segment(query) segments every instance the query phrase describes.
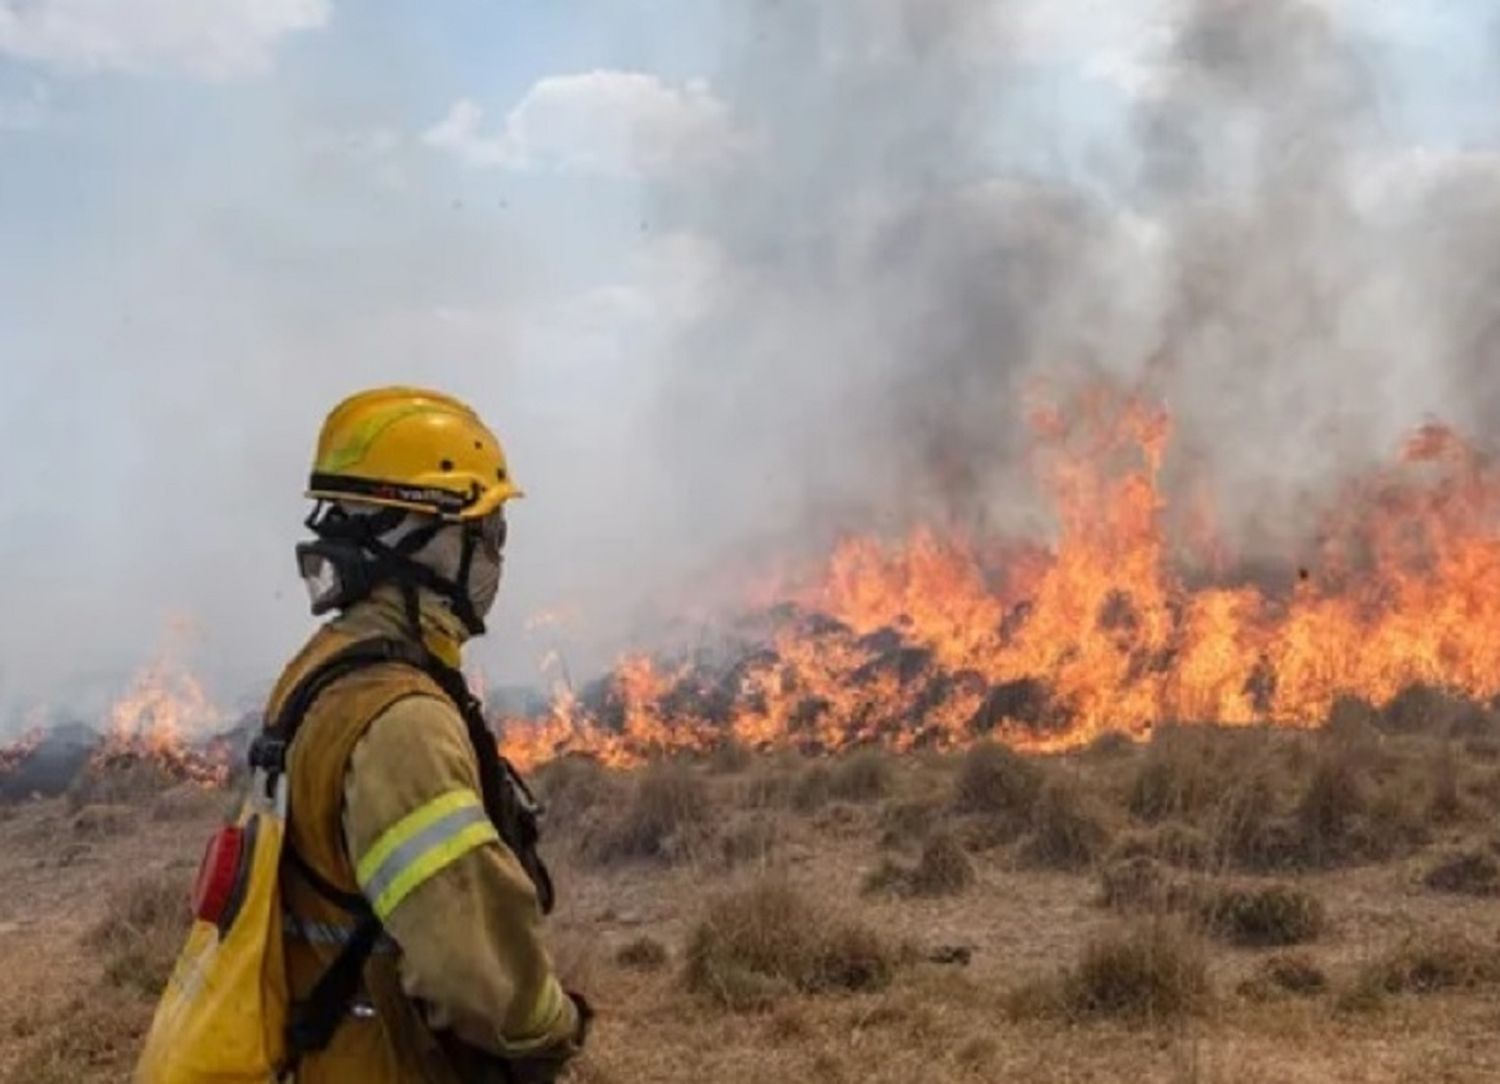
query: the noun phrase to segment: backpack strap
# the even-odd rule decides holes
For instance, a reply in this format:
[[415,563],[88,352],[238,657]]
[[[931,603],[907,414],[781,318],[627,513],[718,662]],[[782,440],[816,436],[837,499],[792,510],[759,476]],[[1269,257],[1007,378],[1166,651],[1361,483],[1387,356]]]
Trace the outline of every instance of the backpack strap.
[[[543,913],[550,913],[556,898],[550,874],[538,851],[540,806],[514,767],[502,756],[483,716],[482,705],[469,689],[461,672],[441,662],[422,646],[395,637],[364,640],[346,647],[302,679],[286,699],[275,720],[251,743],[250,767],[266,772],[268,795],[288,769],[290,748],[302,723],[317,698],[340,678],[369,666],[395,662],[422,670],[439,686],[463,719],[479,770],[484,808],[499,834],[533,881]],[[288,866],[320,896],[358,919],[348,941],[305,999],[292,1004],[287,1036],[288,1059],[280,1069],[280,1079],[289,1079],[304,1056],[326,1048],[355,998],[366,965],[384,929],[364,895],[342,891],[321,874],[288,842],[284,851]]]

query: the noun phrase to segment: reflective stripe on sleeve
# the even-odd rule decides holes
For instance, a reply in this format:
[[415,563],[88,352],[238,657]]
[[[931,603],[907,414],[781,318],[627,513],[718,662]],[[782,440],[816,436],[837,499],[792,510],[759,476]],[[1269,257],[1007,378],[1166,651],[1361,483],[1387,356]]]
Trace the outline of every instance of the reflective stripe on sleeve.
[[413,890],[470,851],[500,838],[476,794],[469,789],[457,789],[432,800],[405,816],[382,835],[357,863],[356,873],[360,888],[383,922]]

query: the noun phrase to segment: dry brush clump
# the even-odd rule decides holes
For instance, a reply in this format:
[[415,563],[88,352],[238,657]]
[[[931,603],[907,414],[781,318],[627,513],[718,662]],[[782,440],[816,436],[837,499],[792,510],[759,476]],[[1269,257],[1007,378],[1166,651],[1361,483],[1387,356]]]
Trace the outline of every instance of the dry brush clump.
[[692,934],[687,947],[684,977],[689,988],[733,1009],[761,1008],[794,991],[808,994],[879,989],[889,983],[897,964],[897,954],[870,928],[830,912],[782,880],[764,880],[714,901]]
[[1257,1001],[1266,1001],[1281,997],[1315,997],[1327,991],[1331,985],[1328,975],[1311,957],[1303,953],[1278,953],[1262,961],[1253,976],[1241,983],[1237,990],[1241,996]]
[[1080,784],[1070,778],[1056,777],[1047,781],[1036,798],[1029,820],[1030,832],[1021,849],[1021,859],[1031,866],[1064,871],[1074,871],[1091,867],[1106,853],[1111,840],[1111,833],[1102,810]]
[[1340,998],[1340,1007],[1349,1010],[1366,1010],[1378,1008],[1388,996],[1404,994],[1427,994],[1500,988],[1500,945],[1449,932],[1429,932],[1412,937],[1365,964]]
[[974,747],[965,754],[953,782],[953,805],[957,812],[1005,816],[1023,820],[1028,817],[1043,788],[1044,774],[1040,766],[1005,746],[994,743],[984,743]]
[[543,806],[548,827],[561,832],[591,828],[594,814],[605,809],[618,808],[625,796],[625,784],[621,778],[609,772],[593,759],[577,756],[567,756],[550,761],[537,770],[532,779],[532,783]]
[[942,824],[945,806],[938,798],[926,797],[895,801],[889,804],[881,811],[878,824],[880,833],[879,842],[882,847],[899,849],[919,845]]
[[615,953],[615,961],[619,966],[628,970],[648,972],[659,971],[666,967],[670,961],[670,953],[666,946],[654,938],[642,935],[621,946]]
[[892,894],[923,898],[934,898],[960,895],[975,883],[976,873],[973,863],[957,838],[950,833],[938,832],[927,838],[916,866],[908,867],[887,859],[865,879],[863,889],[866,894]]
[[1213,1000],[1206,955],[1200,942],[1181,926],[1161,918],[1106,933],[1089,942],[1076,963],[1054,976],[1018,989],[1009,1000],[1010,1012],[1019,1018],[1056,1017],[1072,1020],[1119,1017],[1139,1022],[1166,1020],[1204,1012]]
[[74,779],[65,796],[69,810],[76,813],[88,806],[143,806],[151,804],[160,794],[176,785],[177,781],[163,765],[150,758],[137,758],[124,763],[88,766]]
[[832,768],[828,782],[829,793],[832,798],[849,802],[872,802],[887,797],[895,786],[895,772],[888,754],[876,749],[865,749],[856,752],[841,760]]
[[1307,891],[1286,885],[1271,885],[1259,887],[1228,886],[1206,891],[1198,906],[1199,914],[1206,930],[1218,938],[1246,947],[1283,947],[1301,944],[1314,940],[1322,933],[1325,923],[1325,910],[1320,901]]
[[1197,897],[1196,886],[1175,874],[1155,858],[1147,854],[1136,853],[1113,859],[1101,869],[1099,876],[1101,905],[1109,909],[1125,913],[1161,914],[1189,907]]
[[1475,846],[1447,853],[1428,871],[1423,879],[1426,886],[1437,891],[1482,897],[1500,896],[1500,858],[1493,847]]
[[663,763],[644,769],[636,778],[627,804],[613,821],[598,821],[583,846],[586,856],[602,864],[633,860],[674,861],[700,852],[712,831],[713,805],[707,783],[683,763]]
[[91,993],[65,1006],[42,1030],[27,1042],[4,1076],[5,1084],[78,1084],[82,1081],[126,1080],[150,1022],[150,1004],[107,994]]
[[154,997],[164,988],[191,922],[189,903],[189,876],[181,871],[163,871],[139,876],[111,894],[107,916],[88,934],[87,945],[102,956],[105,981],[115,986],[130,988]]

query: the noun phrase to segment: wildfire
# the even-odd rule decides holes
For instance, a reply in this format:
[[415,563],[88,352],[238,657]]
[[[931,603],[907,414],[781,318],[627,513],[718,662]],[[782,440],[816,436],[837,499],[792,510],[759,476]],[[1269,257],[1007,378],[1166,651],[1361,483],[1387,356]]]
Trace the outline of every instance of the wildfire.
[[229,774],[229,749],[211,738],[222,727],[223,717],[194,676],[176,660],[170,648],[136,674],[125,694],[110,708],[108,728],[90,767],[98,769],[140,762],[154,763],[171,777],[207,786],[224,784]]
[[721,658],[697,658],[677,667],[632,657],[591,698],[560,689],[546,718],[504,720],[502,746],[523,765],[574,752],[625,765],[655,753],[700,750],[731,737],[755,748],[788,744],[829,749],[875,741],[896,748],[961,746],[988,734],[1035,752],[1071,749],[1113,730],[1140,739],[1165,722],[1317,726],[1343,694],[1383,704],[1414,683],[1430,683],[1483,701],[1500,694],[1500,472],[1449,429],[1430,424],[1414,435],[1396,464],[1347,488],[1327,518],[1316,559],[1280,593],[1248,583],[1191,586],[1176,568],[1186,549],[1193,568],[1222,569],[1228,562],[1200,494],[1193,494],[1182,539],[1168,539],[1162,467],[1172,431],[1169,415],[1140,401],[1093,393],[1064,409],[1037,409],[1032,418],[1035,472],[1053,503],[1058,537],[1049,549],[921,527],[899,544],[861,536],[842,542],[819,574],[788,590],[764,615],[765,639]]
[[0,747],[0,776],[13,772],[26,762],[41,744],[44,737],[44,731],[39,727],[32,727],[24,732],[14,741]]

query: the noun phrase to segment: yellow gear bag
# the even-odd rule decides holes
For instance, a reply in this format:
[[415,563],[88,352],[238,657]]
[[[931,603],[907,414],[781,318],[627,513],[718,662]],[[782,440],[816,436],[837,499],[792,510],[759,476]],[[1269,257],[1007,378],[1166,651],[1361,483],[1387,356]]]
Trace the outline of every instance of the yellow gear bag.
[[194,891],[194,922],[157,1008],[134,1078],[135,1084],[266,1084],[280,1079],[286,1059],[289,993],[283,942],[283,917],[278,883],[286,825],[286,776],[275,777],[273,795],[267,798],[267,775],[257,770],[237,822],[220,830],[209,843]]

